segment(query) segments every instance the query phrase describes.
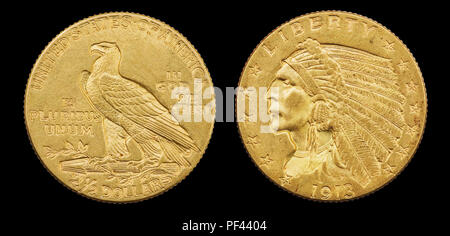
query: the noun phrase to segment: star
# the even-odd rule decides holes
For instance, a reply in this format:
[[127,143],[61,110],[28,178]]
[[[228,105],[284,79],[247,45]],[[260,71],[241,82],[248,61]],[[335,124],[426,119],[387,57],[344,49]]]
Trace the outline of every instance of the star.
[[[420,130],[420,126],[416,124],[412,126],[408,126],[405,132],[408,136],[412,138],[416,136],[419,132]],[[405,153],[404,153],[405,155],[407,154]]]
[[247,140],[247,144],[253,147],[254,149],[255,145],[259,144],[258,136],[256,134],[254,137],[248,136]]
[[416,124],[415,124],[411,127],[410,128],[412,132],[419,133],[420,129],[420,125]]
[[405,134],[409,136],[410,138],[415,137],[416,133],[417,134],[414,129],[413,129],[409,127],[408,127],[405,132]]
[[385,163],[382,165],[382,169],[386,172],[390,174],[394,174],[394,168],[387,163]]
[[62,98],[63,106],[68,107],[73,107],[75,102],[75,98]]
[[397,65],[401,73],[406,72],[404,71],[408,70],[409,65],[409,61],[404,61],[402,58],[399,63]]
[[281,182],[282,187],[283,186],[288,185],[291,183],[292,176],[286,175],[284,176],[279,178]]
[[408,155],[409,148],[408,150],[408,148],[400,147],[400,150],[396,151],[401,155],[399,156],[404,156]]
[[387,40],[385,40],[385,45],[383,46],[385,49],[386,50],[389,52],[393,52],[395,50],[394,47],[394,42],[390,42]]
[[410,106],[410,113],[414,114],[418,114],[420,110],[420,107],[418,103],[416,102],[415,104],[411,105]]
[[254,65],[249,67],[250,72],[248,73],[255,76],[256,78],[258,75],[261,71],[261,70],[258,64],[254,64]]
[[260,166],[264,166],[264,165],[266,166],[270,164],[273,160],[269,157],[269,154],[266,154],[266,155],[259,158],[261,159]]
[[410,92],[414,92],[417,88],[417,84],[415,84],[413,80],[411,80],[407,83],[406,84],[407,88]]

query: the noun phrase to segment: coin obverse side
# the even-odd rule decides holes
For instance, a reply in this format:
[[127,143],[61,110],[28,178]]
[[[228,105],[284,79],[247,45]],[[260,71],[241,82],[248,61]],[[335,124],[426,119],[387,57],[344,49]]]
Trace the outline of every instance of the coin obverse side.
[[[178,103],[181,97],[172,98],[172,88],[181,87],[194,91],[194,81],[204,88],[213,86],[206,66],[197,51],[181,34],[161,21],[142,15],[131,13],[118,12],[97,15],[84,19],[67,28],[51,41],[38,58],[31,72],[26,89],[24,110],[26,127],[33,146],[43,165],[63,184],[83,196],[106,202],[134,202],[161,194],[185,178],[200,160],[209,142],[214,122],[177,121],[171,113],[172,107]],[[205,104],[214,104],[214,93],[207,99],[202,100],[192,109],[205,108]]]
[[[257,47],[248,60],[240,78],[237,100],[248,100],[248,93],[259,87],[267,87],[266,92],[256,89],[260,103],[267,103],[267,109],[256,114],[246,107],[243,121],[238,124],[242,140],[250,156],[262,172],[285,190],[305,198],[326,201],[339,201],[361,197],[380,188],[396,177],[412,158],[423,134],[427,110],[426,91],[420,70],[414,58],[402,41],[382,25],[368,18],[352,13],[336,11],[322,11],[298,17],[280,26],[266,37]],[[252,122],[250,118],[265,113],[271,115],[269,120],[258,119]],[[264,125],[272,128],[273,132],[261,132]],[[277,89],[278,96],[272,95],[273,88]]]

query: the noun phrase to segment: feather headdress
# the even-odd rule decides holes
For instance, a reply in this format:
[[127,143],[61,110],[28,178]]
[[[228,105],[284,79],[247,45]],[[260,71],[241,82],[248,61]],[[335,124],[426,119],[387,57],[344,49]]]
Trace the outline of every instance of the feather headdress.
[[299,45],[299,49],[284,61],[298,72],[302,80],[300,84],[311,97],[319,95],[325,99],[333,120],[333,138],[343,166],[350,171],[352,177],[364,187],[368,185],[373,178],[381,173],[381,164],[387,160],[389,156],[398,145],[398,140],[401,136],[404,125],[403,108],[405,97],[399,90],[397,82],[397,76],[394,71],[390,60],[356,49],[339,45],[321,44],[317,41],[312,39],[307,39]]

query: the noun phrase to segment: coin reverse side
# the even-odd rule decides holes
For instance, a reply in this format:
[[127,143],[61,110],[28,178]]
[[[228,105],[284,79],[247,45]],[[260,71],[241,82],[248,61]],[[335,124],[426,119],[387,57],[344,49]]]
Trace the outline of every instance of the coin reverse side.
[[[356,14],[337,11],[324,11],[300,16],[280,26],[267,36],[256,48],[248,60],[240,78],[237,100],[247,101],[252,91],[256,92],[260,103],[267,103],[267,108],[261,107],[258,114],[254,110],[245,108],[242,122],[238,125],[243,142],[250,156],[263,173],[282,188],[305,198],[326,201],[338,201],[360,197],[379,189],[398,175],[411,159],[417,148],[422,136],[426,119],[427,103],[424,82],[419,68],[414,58],[402,41],[382,25],[370,19]],[[262,118],[269,115],[269,119]]]
[[[185,88],[194,91],[194,81],[200,81],[197,85],[212,88],[212,81],[203,60],[191,44],[181,34],[161,21],[138,14],[118,12],[93,16],[80,21],[67,28],[51,41],[38,58],[30,74],[25,95],[25,120],[31,142],[41,161],[51,174],[67,187],[84,196],[105,202],[132,202],[152,197],[164,192],[185,178],[200,160],[208,144],[214,123],[203,121],[199,122],[179,121],[170,112],[183,98],[171,94],[174,88]],[[214,94],[208,98],[202,100],[192,109],[205,108],[205,104],[214,103]]]

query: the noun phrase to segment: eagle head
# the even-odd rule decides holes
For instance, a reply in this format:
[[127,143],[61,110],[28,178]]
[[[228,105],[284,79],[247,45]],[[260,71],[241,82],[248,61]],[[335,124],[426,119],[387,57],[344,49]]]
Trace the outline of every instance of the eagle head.
[[92,54],[99,54],[100,56],[114,54],[119,54],[120,52],[118,47],[116,43],[112,42],[101,42],[99,43],[98,43],[91,45],[90,50]]

